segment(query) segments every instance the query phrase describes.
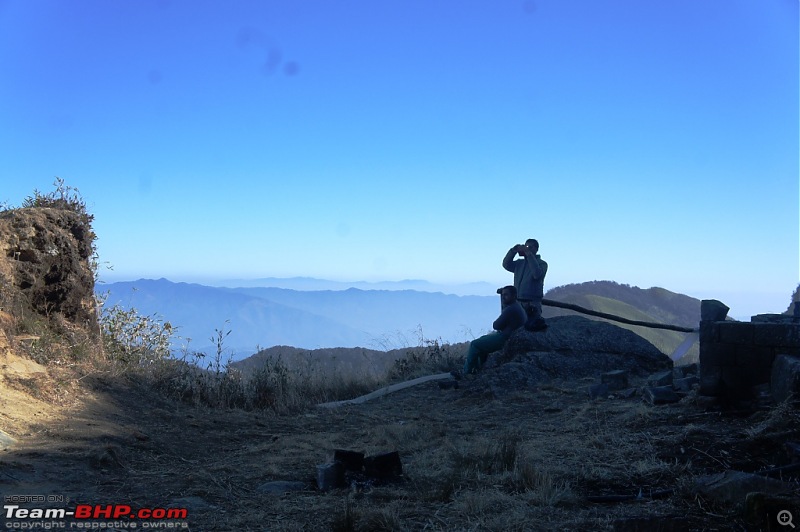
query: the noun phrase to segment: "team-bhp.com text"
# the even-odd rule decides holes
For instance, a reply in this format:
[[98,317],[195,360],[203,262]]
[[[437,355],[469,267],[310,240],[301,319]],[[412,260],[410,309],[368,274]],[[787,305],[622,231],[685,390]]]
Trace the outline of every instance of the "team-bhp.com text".
[[[160,529],[188,528],[188,522],[175,520],[185,520],[188,516],[187,508],[143,508],[135,510],[130,505],[77,505],[73,511],[62,508],[23,508],[14,504],[3,505],[6,529],[19,529],[23,530],[72,528],[85,529],[155,528]],[[70,519],[69,523],[58,520]]]

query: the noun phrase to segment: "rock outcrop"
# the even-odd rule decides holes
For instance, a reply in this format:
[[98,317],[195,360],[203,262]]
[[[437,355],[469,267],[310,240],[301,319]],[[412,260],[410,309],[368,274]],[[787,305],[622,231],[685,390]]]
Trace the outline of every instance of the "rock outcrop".
[[47,317],[58,315],[70,322],[84,326],[91,331],[97,330],[97,320],[94,293],[94,271],[92,267],[94,234],[87,216],[74,210],[42,207],[31,207],[10,210],[0,213],[0,304],[1,310],[19,317],[28,312]]
[[547,320],[548,327],[545,331],[531,332],[521,329],[511,337],[502,352],[491,356],[484,367],[485,372],[482,378],[496,396],[515,390],[524,389],[557,379],[570,380],[588,377],[596,377],[605,372],[616,370],[626,370],[630,375],[644,377],[656,372],[671,369],[673,364],[669,357],[643,338],[628,330],[609,323],[576,316],[561,316]]

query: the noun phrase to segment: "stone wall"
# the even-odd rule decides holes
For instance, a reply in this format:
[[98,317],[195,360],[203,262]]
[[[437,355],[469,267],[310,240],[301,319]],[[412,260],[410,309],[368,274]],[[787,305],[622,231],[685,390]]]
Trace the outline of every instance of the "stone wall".
[[793,375],[791,369],[800,366],[796,361],[800,361],[800,315],[793,316],[772,314],[753,316],[750,322],[725,321],[729,308],[717,300],[704,300],[701,304],[700,343],[700,394],[728,399],[752,399],[755,393],[754,388],[764,385],[770,385],[775,401],[783,401],[793,394],[800,399],[800,377]]

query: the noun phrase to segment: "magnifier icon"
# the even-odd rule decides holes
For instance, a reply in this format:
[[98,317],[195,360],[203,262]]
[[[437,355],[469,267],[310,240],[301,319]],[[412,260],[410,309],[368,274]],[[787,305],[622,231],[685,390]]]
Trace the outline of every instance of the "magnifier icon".
[[777,519],[778,523],[782,526],[790,526],[793,530],[795,527],[792,521],[793,521],[793,517],[791,512],[787,510],[781,510],[777,515]]

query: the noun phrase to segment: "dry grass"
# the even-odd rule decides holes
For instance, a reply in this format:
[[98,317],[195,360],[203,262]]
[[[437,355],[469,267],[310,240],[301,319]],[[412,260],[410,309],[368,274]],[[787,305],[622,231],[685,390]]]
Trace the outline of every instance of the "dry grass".
[[[217,409],[158,396],[142,384],[107,376],[88,379],[94,399],[64,419],[43,425],[9,456],[7,473],[26,482],[6,487],[36,489],[46,482],[81,502],[108,504],[111,492],[139,505],[178,506],[193,500],[188,521],[198,530],[557,530],[611,529],[616,518],[686,515],[699,529],[721,529],[743,521],[734,509],[698,503],[690,488],[696,476],[733,467],[731,457],[748,455],[753,469],[769,457],[751,453],[776,450],[788,436],[800,439],[797,413],[779,408],[743,419],[704,415],[688,402],[659,408],[636,400],[590,402],[582,392],[583,382],[561,382],[519,392],[501,401],[485,396],[478,380],[466,382],[459,390],[441,390],[432,382],[362,404],[330,409],[307,407],[290,414],[267,410]],[[334,449],[349,449],[371,454],[398,450],[404,473],[397,481],[381,484],[356,484],[326,492],[315,489],[316,466],[329,460]],[[618,504],[589,503],[588,496],[646,493],[673,489],[671,497]],[[302,491],[268,494],[259,487],[275,479],[305,482]],[[35,479],[24,471],[46,471]]]

